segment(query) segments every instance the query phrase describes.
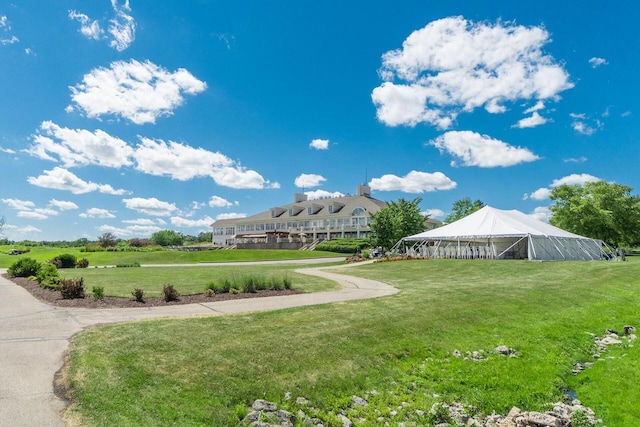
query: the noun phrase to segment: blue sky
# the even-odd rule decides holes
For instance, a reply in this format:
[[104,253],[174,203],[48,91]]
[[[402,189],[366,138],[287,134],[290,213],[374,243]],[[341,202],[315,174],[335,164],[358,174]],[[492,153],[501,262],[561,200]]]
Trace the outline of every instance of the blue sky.
[[516,209],[548,220],[549,193],[554,186],[604,180],[640,188],[638,129],[639,7],[635,2],[557,1],[518,2],[510,1],[378,1],[240,1],[236,2],[121,0],[67,1],[0,1],[0,213],[7,220],[2,234],[12,240],[56,240],[95,239],[107,231],[121,238],[145,237],[165,228],[196,236],[216,219],[250,215],[293,201],[293,192],[306,192],[312,197],[354,193],[357,185],[367,181],[375,198],[387,201],[422,197],[421,210],[441,220],[455,201],[468,196],[500,209]]

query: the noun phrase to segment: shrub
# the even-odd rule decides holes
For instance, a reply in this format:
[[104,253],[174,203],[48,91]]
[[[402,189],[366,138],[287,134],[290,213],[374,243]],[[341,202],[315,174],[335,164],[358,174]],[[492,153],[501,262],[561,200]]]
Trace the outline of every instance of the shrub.
[[218,293],[229,293],[232,287],[232,283],[230,279],[226,278],[222,280],[219,287],[220,292]]
[[168,284],[163,286],[162,296],[166,303],[167,302],[176,301],[178,300],[180,295],[178,291],[172,286],[172,285]]
[[42,288],[51,289],[58,289],[59,285],[61,284],[63,279],[60,277],[56,266],[50,263],[42,264],[38,272],[35,277],[36,280]]
[[83,259],[78,260],[76,264],[76,268],[87,268],[89,265],[89,261],[85,258],[81,258]]
[[104,287],[103,287],[96,286],[92,287],[92,295],[95,301],[104,299]]
[[212,289],[206,289],[205,292],[206,296],[211,297],[215,295],[216,294],[214,290]]
[[116,267],[121,268],[139,267],[141,266],[139,262],[136,261],[136,262],[120,264],[116,264]]
[[287,275],[285,275],[283,279],[283,284],[285,289],[287,290],[291,290],[292,288],[292,282],[291,278]]
[[80,299],[85,297],[84,286],[84,282],[82,277],[78,279],[64,279],[61,284],[59,288],[61,292],[63,299]]
[[54,265],[58,268],[76,268],[76,256],[72,254],[63,254],[59,255],[50,261]]
[[25,277],[36,276],[38,272],[41,267],[40,263],[34,259],[30,258],[22,258],[14,263],[8,268],[8,272],[9,276],[14,277]]
[[275,277],[271,277],[269,281],[269,289],[274,290],[283,290],[284,288],[284,281],[279,279]]
[[241,292],[236,288],[232,287],[231,289],[230,287],[229,293],[234,294],[238,294]]
[[257,290],[257,281],[255,277],[251,276],[246,276],[243,278],[243,282],[241,290],[245,293],[255,293]]
[[141,288],[136,288],[132,293],[135,299],[135,301],[143,303],[144,301],[144,290],[140,289]]

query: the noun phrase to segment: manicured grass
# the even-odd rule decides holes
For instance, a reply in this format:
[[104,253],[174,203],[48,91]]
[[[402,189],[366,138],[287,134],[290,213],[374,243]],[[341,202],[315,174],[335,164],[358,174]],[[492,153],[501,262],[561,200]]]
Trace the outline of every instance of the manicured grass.
[[169,250],[142,252],[81,252],[79,248],[63,248],[35,247],[28,253],[16,256],[5,255],[13,247],[3,246],[0,250],[0,268],[7,268],[21,257],[29,257],[41,261],[47,261],[59,255],[68,253],[75,255],[78,259],[85,258],[89,260],[91,266],[101,266],[123,264],[130,264],[136,262],[143,264],[175,264],[213,262],[258,261],[271,260],[287,260],[345,256],[341,254],[319,251],[275,250],[216,250],[192,252],[186,252]]
[[[393,425],[406,418],[423,424],[414,411],[428,411],[434,401],[462,402],[484,413],[506,413],[513,405],[525,410],[544,410],[547,404],[562,399],[564,390],[573,389],[584,404],[595,409],[608,427],[640,425],[640,389],[636,386],[640,359],[638,346],[610,350],[615,359],[604,357],[592,368],[577,376],[570,374],[575,362],[591,360],[593,334],[603,335],[606,328],[620,329],[625,324],[640,326],[640,258],[624,262],[554,262],[446,260],[389,262],[356,267],[342,272],[389,282],[402,291],[393,297],[247,315],[179,320],[159,320],[100,327],[76,335],[71,346],[69,377],[76,401],[69,413],[87,425],[236,425],[235,407],[243,407],[259,397],[274,401],[295,413],[299,409],[323,417],[328,425],[338,425],[334,415],[343,410],[351,419],[366,418],[360,425],[377,426],[381,415]],[[488,359],[477,363],[454,357],[453,351],[487,351]],[[498,344],[516,349],[517,357],[513,358],[490,354]],[[370,404],[363,408],[352,408],[351,395],[366,397]],[[295,395],[309,398],[315,410],[295,406]],[[293,392],[294,400],[284,401],[286,391]]]
[[247,276],[282,279],[286,276],[292,280],[293,287],[308,292],[316,292],[334,289],[338,286],[332,281],[311,276],[295,273],[301,266],[293,264],[282,264],[278,265],[257,265],[213,266],[202,265],[183,267],[150,267],[67,269],[59,270],[61,276],[68,278],[83,277],[85,288],[89,293],[94,286],[104,287],[105,296],[131,297],[131,292],[136,288],[142,289],[147,297],[160,297],[165,284],[171,284],[183,295],[200,294],[205,292],[205,286],[210,282],[217,282],[225,278],[234,279],[240,279]]

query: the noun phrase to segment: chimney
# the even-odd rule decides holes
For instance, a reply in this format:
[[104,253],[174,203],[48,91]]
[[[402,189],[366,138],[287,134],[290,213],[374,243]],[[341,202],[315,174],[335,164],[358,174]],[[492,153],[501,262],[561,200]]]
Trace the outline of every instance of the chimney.
[[307,195],[303,193],[295,193],[294,196],[294,203],[298,203],[302,202],[307,201]]
[[371,197],[371,189],[368,185],[364,184],[357,186],[357,195],[360,196]]

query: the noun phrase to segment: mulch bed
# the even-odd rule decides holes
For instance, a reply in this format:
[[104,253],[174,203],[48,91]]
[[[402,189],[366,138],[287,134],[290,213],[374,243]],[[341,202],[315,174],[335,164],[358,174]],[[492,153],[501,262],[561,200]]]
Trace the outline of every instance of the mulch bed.
[[210,296],[202,294],[180,296],[178,301],[166,302],[163,298],[157,297],[145,297],[143,303],[137,301],[133,298],[110,297],[106,296],[101,300],[96,300],[89,294],[82,299],[63,299],[59,291],[41,288],[38,283],[25,278],[15,277],[10,277],[6,274],[1,275],[22,287],[28,291],[34,297],[46,303],[62,307],[101,308],[138,308],[212,302],[239,299],[289,295],[301,293],[301,290],[263,291],[257,291],[256,293],[222,294],[217,294]]

